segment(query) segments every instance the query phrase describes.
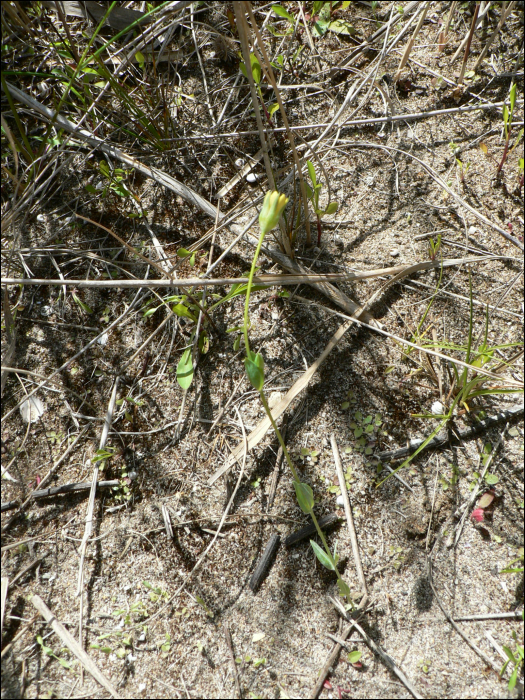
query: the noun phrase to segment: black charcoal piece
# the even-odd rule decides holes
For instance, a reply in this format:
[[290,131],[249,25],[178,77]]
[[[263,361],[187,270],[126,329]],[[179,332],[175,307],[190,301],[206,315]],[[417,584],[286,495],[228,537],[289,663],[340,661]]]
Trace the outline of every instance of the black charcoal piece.
[[[316,534],[315,524],[311,523],[310,524],[297,531],[286,538],[284,542],[285,546],[288,547],[306,538]],[[318,523],[321,529],[327,528],[340,520],[339,516],[335,512],[319,518]]]
[[250,580],[249,585],[250,589],[254,592],[256,592],[264,577],[272,561],[280,542],[280,537],[277,533],[271,536],[271,537],[257,566]]

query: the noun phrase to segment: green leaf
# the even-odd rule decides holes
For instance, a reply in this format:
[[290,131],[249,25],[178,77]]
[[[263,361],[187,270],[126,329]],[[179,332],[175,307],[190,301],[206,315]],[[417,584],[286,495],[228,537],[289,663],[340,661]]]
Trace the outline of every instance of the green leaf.
[[322,36],[326,33],[328,29],[329,21],[325,20],[318,20],[314,25],[312,29],[312,35],[316,37]]
[[353,664],[358,662],[362,656],[362,652],[358,650],[350,652],[349,652],[347,656],[348,661]]
[[193,374],[193,367],[191,353],[191,347],[185,350],[177,366],[177,372],[176,374],[179,385],[184,389],[188,389],[192,382]]
[[310,178],[315,188],[317,183],[316,178],[315,168],[310,160],[308,160],[307,163],[308,170]]
[[314,501],[313,492],[311,488],[308,484],[295,481],[293,482],[296,493],[296,496],[299,504],[302,510],[305,514],[309,514],[312,512],[314,505]]
[[516,97],[516,83],[513,83],[510,90],[510,96],[511,114],[514,110],[515,103]]
[[199,352],[204,355],[208,353],[209,351],[210,344],[208,335],[204,332],[202,332],[199,337],[198,345],[199,349]]
[[347,584],[342,579],[338,579],[337,583],[340,591],[340,595],[343,597],[349,597],[350,595],[350,590]]
[[335,213],[338,209],[338,203],[334,201],[329,203],[324,212],[325,215],[329,215]]
[[268,110],[270,117],[274,115],[273,114],[279,110],[279,106],[278,103],[272,103],[268,108]]
[[255,54],[251,53],[250,56],[250,60],[252,71],[253,77],[256,84],[260,83],[262,75],[262,70],[259,62]]
[[330,570],[335,570],[334,566],[331,560],[325,552],[317,543],[310,539],[310,543],[314,551],[314,552],[321,564]]
[[261,391],[264,385],[264,361],[261,355],[250,352],[250,356],[245,358],[244,362],[246,371],[251,384],[257,391]]
[[498,483],[500,478],[496,475],[492,474],[486,474],[485,479],[486,483],[490,485],[494,485]]
[[173,312],[180,317],[187,317],[195,322],[197,321],[196,317],[192,314],[184,304],[178,304],[171,308]]
[[295,21],[293,16],[289,13],[288,13],[286,9],[279,5],[272,5],[272,9],[274,13],[278,16],[282,17],[289,20],[293,25]]
[[328,26],[329,30],[338,34],[348,35],[353,36],[355,33],[355,29],[350,23],[343,20],[333,20]]
[[93,312],[91,308],[84,302],[79,298],[75,292],[71,292],[74,300],[80,307],[84,312],[88,314],[92,314]]
[[176,253],[178,257],[183,258],[190,257],[193,253],[184,248],[180,248]]

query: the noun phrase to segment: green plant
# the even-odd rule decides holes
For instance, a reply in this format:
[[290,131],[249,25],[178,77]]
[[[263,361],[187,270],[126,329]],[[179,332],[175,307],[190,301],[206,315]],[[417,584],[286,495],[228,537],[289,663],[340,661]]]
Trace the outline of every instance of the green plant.
[[[505,143],[502,158],[497,169],[496,174],[498,177],[508,156],[513,114],[516,100],[516,83],[512,83],[509,93],[510,113],[506,105],[504,105],[502,114],[505,136]],[[519,133],[513,148],[516,146],[523,133],[523,127]]]
[[[345,20],[332,18],[333,11],[335,6],[339,6],[339,3],[318,1],[313,3],[312,12],[312,18],[314,23],[311,34],[315,37],[323,36],[328,30],[338,34],[353,35],[355,31],[353,26]],[[342,2],[338,9],[345,10],[350,4],[350,2]]]
[[520,190],[523,186],[524,182],[524,159],[520,158],[518,162],[519,176],[519,186]]
[[281,215],[288,201],[286,196],[275,191],[266,193],[259,217],[260,236],[252,262],[245,302],[244,325],[243,329],[246,349],[245,367],[247,375],[251,384],[259,393],[261,402],[277,436],[287,463],[293,476],[293,483],[299,505],[304,513],[310,515],[323,545],[323,549],[312,540],[311,545],[319,561],[327,568],[336,573],[340,595],[346,599],[349,605],[353,607],[349,586],[342,578],[337,568],[338,556],[330,551],[323,532],[320,528],[314,513],[314,499],[313,492],[310,486],[300,480],[282,436],[276,424],[268,404],[264,391],[264,361],[261,354],[252,352],[250,348],[248,333],[249,325],[249,305],[250,293],[258,257],[266,234],[278,224]]
[[[507,567],[499,573],[524,573],[524,550],[522,546],[519,551],[519,556],[515,559],[511,561]],[[521,566],[513,566],[520,561]]]
[[449,145],[454,155],[456,163],[457,169],[461,183],[464,184],[465,176],[469,169],[471,165],[469,161],[466,165],[462,162],[456,154],[459,153],[460,150],[456,143],[450,142]]
[[[43,653],[47,655],[48,657],[56,659],[60,664],[60,665],[69,670],[71,670],[74,664],[66,660],[61,658],[55,654],[51,648],[45,645],[41,636],[37,634],[36,640],[37,638],[37,643],[41,646]],[[66,649],[61,651],[67,651]]]
[[437,255],[441,248],[441,234],[438,234],[436,241],[432,238],[429,239],[429,258],[434,261],[436,259]]
[[307,165],[310,178],[313,186],[313,191],[307,183],[307,195],[312,203],[317,219],[317,225],[318,235],[317,244],[319,247],[322,233],[321,224],[321,218],[325,215],[329,215],[335,213],[338,208],[338,203],[334,201],[328,203],[325,209],[321,209],[319,206],[319,199],[322,183],[318,183],[317,180],[315,169],[311,161],[307,160]]
[[513,690],[516,685],[518,677],[524,665],[524,646],[517,643],[517,634],[513,631],[512,635],[516,645],[516,649],[514,653],[508,646],[503,646],[503,649],[508,658],[504,664],[500,672],[502,676],[509,664],[515,665],[514,667],[508,683],[508,687],[509,691]]
[[[273,128],[273,123],[271,120],[271,115],[279,109],[278,104],[273,104],[270,108],[270,112],[266,107],[263,97],[260,83],[262,79],[262,68],[257,58],[254,53],[250,53],[250,61],[253,77],[257,90],[262,107],[269,125]],[[248,76],[245,63],[241,62],[239,67],[244,76],[247,78]]]
[[[439,415],[431,413],[421,414],[412,414],[412,418],[439,419],[438,425],[419,447],[390,474],[377,485],[384,483],[394,473],[407,466],[426,446],[454,416],[455,412],[461,410],[468,414],[474,414],[472,410],[474,400],[484,396],[522,393],[522,388],[507,388],[501,385],[485,386],[489,382],[494,382],[494,380],[477,372],[476,368],[486,367],[493,359],[496,350],[507,348],[516,347],[519,343],[512,343],[490,346],[488,342],[489,318],[489,309],[487,305],[483,338],[477,349],[474,349],[473,328],[473,315],[474,307],[472,295],[472,279],[469,273],[470,310],[467,343],[463,346],[436,339],[429,343],[421,343],[420,328],[429,311],[437,292],[432,297],[414,336],[415,342],[423,348],[455,350],[465,354],[465,361],[470,367],[463,367],[461,374],[451,357],[450,362],[453,371],[449,375],[450,383],[444,406],[449,408]],[[438,376],[429,360],[428,376],[439,385]],[[496,365],[489,368],[493,374],[506,367],[510,363],[498,361]],[[408,350],[404,356],[409,357]]]

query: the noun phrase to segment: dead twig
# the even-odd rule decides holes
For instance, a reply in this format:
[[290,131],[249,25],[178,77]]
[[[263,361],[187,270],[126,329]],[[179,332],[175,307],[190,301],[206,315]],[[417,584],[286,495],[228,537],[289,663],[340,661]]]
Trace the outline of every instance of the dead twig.
[[348,530],[350,538],[355,565],[362,592],[362,598],[357,609],[359,611],[365,609],[368,602],[368,589],[361,562],[355,527],[351,510],[349,497],[339,451],[335,435],[336,434],[332,433],[330,439],[340,488],[343,499],[344,507]]
[[112,683],[106,678],[95,663],[84,650],[81,645],[71,634],[58,620],[41,598],[37,595],[33,595],[29,600],[49,624],[53,630],[59,637],[64,645],[74,654],[81,664],[93,677],[96,681],[110,693],[112,697],[116,698],[120,697]]
[[224,623],[223,628],[226,642],[230,658],[231,666],[237,695],[236,698],[242,698],[242,694],[239,680],[239,676],[233,648],[232,640],[230,631],[226,623]]

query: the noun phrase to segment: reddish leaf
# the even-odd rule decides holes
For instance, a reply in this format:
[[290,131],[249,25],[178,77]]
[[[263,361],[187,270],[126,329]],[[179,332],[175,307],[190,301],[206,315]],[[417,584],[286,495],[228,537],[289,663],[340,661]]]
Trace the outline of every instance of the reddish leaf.
[[332,690],[333,688],[331,682],[327,680],[325,680],[323,684],[323,687],[329,690]]
[[477,508],[472,512],[471,517],[472,519],[477,521],[478,522],[482,522],[484,518],[484,510],[481,508]]

